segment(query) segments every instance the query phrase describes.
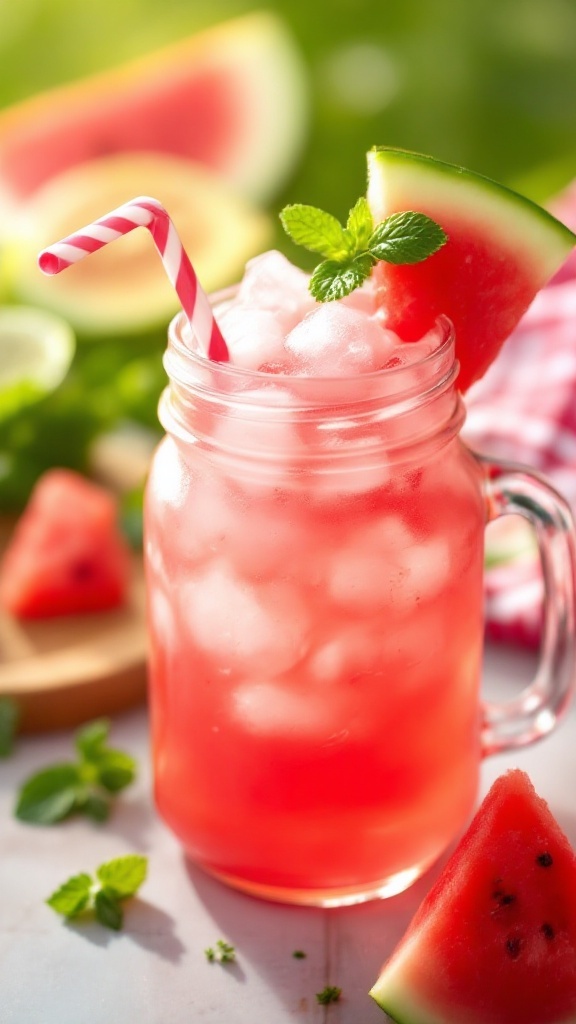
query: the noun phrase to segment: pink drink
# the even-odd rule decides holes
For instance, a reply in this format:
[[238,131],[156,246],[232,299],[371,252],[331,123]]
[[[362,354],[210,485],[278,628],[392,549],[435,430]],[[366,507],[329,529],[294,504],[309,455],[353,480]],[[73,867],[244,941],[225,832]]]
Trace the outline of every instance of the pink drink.
[[383,326],[369,289],[318,309],[306,291],[304,276],[273,254],[251,267],[235,301],[216,311],[230,350],[231,365],[217,365],[190,354],[181,317],[172,324],[166,367],[171,381],[160,408],[166,434],[151,469],[146,508],[151,658],[151,694],[156,798],[160,812],[195,861],[235,886],[270,898],[329,905],[401,891],[437,857],[466,822],[475,801],[482,748],[479,693],[483,624],[483,529],[490,514],[484,492],[485,471],[457,438],[464,412],[456,388],[453,337],[446,321],[421,342],[404,345]]

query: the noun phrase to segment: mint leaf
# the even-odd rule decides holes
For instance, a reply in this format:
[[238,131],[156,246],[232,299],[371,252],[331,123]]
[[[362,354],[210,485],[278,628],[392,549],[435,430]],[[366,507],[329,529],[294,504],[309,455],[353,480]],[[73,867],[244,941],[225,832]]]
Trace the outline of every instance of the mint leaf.
[[72,877],[50,896],[46,901],[56,912],[68,918],[73,918],[88,906],[91,895],[92,881],[89,875],[82,873]]
[[9,697],[0,697],[0,757],[7,757],[12,751],[14,739],[17,729],[20,715],[18,705],[15,700]]
[[101,757],[97,764],[97,777],[99,784],[111,793],[117,793],[133,782],[136,774],[136,764],[133,758],[121,751],[108,749]]
[[93,911],[97,919],[105,926],[117,931],[122,927],[123,919],[122,900],[134,895],[146,877],[148,861],[146,857],[138,854],[131,854],[110,860],[96,869],[96,879],[85,873],[74,876],[57,889],[45,902],[57,912],[68,918],[72,918],[84,910]]
[[15,809],[15,814],[18,819],[29,823],[46,825],[55,823],[67,817],[74,809],[81,790],[78,770],[74,764],[59,764],[34,774],[22,785]]
[[340,987],[334,986],[327,986],[320,992],[316,994],[317,1002],[321,1005],[326,1005],[337,1002],[339,1001],[342,991]]
[[362,284],[370,275],[375,260],[368,254],[362,254],[353,259],[343,262],[332,260],[325,261],[318,265],[311,276],[309,288],[314,298],[321,302],[332,301],[345,297]]
[[317,301],[323,302],[341,299],[359,287],[370,275],[373,267],[378,260],[396,264],[411,264],[421,262],[439,250],[447,240],[447,236],[441,227],[427,215],[413,211],[395,213],[374,228],[372,214],[366,198],[362,196],[350,211],[345,228],[331,215],[315,207],[298,204],[285,207],[279,216],[286,231],[295,242],[326,257],[311,275],[309,290]]
[[335,217],[315,207],[302,204],[294,204],[284,207],[280,214],[280,219],[285,231],[295,243],[331,259],[345,258],[353,253],[351,246],[342,226]]
[[105,863],[98,868],[96,874],[99,881],[108,892],[112,893],[118,898],[124,898],[134,895],[146,878],[147,870],[147,857],[135,854],[119,857]]
[[105,719],[100,719],[92,722],[82,728],[76,733],[75,740],[76,747],[83,760],[92,761],[99,758],[108,738],[110,727],[110,722]]
[[107,742],[110,725],[108,720],[103,719],[95,721],[78,732],[76,736],[76,746],[82,758],[81,774],[84,780],[88,782],[96,782],[109,792],[114,793],[118,792],[133,781],[136,773],[136,764],[133,758],[121,751],[108,747]]
[[121,929],[123,921],[123,912],[117,898],[105,890],[100,890],[95,893],[94,904],[95,914],[100,923],[109,928],[118,931]]
[[234,962],[236,958],[236,954],[235,947],[224,940],[220,939],[216,942],[215,947],[209,947],[203,951],[206,957],[209,962],[218,962],[224,964]]
[[412,264],[420,262],[437,252],[447,241],[447,237],[441,226],[424,214],[411,211],[407,211],[391,215],[376,227],[369,241],[368,248],[375,259],[395,264]]
[[132,782],[136,774],[136,762],[129,754],[106,746],[110,724],[105,718],[93,722],[79,730],[74,738],[79,757],[78,761],[50,766],[25,781],[19,793],[14,814],[21,820],[33,823],[47,825],[56,823],[72,813],[82,813],[96,821],[104,821],[108,816],[110,809],[109,794],[116,794]]
[[360,197],[353,208],[350,211],[347,222],[345,231],[351,242],[353,252],[360,252],[368,249],[370,240],[374,229],[372,214],[366,197]]
[[110,814],[110,805],[108,801],[94,794],[88,794],[79,806],[83,814],[95,821],[101,823],[107,820]]

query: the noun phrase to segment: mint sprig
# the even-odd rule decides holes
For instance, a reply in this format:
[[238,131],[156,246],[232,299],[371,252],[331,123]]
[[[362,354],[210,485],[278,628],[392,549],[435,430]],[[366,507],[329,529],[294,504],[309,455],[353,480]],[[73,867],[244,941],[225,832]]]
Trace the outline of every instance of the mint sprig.
[[60,886],[46,901],[49,906],[68,920],[75,918],[86,911],[93,911],[97,919],[105,926],[117,931],[121,929],[123,922],[123,914],[122,901],[136,894],[146,877],[148,864],[147,858],[138,854],[130,854],[113,859],[101,865],[97,869],[94,877],[84,873],[73,876]]
[[287,205],[281,212],[280,217],[284,229],[294,242],[325,257],[311,275],[309,290],[319,302],[333,301],[344,297],[362,285],[368,279],[375,264],[380,261],[396,264],[412,264],[421,262],[439,250],[447,242],[447,235],[437,223],[425,214],[413,211],[396,212],[375,226],[367,200],[362,196],[350,211],[345,228],[334,216],[315,207],[302,204]]
[[132,757],[124,752],[108,746],[110,724],[105,718],[88,724],[76,733],[75,742],[78,760],[54,764],[30,776],[23,784],[19,792],[14,813],[19,820],[29,823],[51,826],[75,813],[80,813],[96,821],[105,821],[110,813],[111,798],[135,780],[136,763]]

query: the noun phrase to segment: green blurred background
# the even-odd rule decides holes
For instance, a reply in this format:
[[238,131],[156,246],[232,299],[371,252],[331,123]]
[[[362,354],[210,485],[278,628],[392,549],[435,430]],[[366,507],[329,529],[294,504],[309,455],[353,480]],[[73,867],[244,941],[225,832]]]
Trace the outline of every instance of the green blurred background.
[[[554,160],[576,169],[576,2],[570,0],[326,0],[277,0],[262,6],[280,13],[292,29],[309,67],[313,120],[309,147],[286,195],[324,202],[342,214],[364,183],[363,151],[374,143],[405,146],[464,164],[508,183],[523,178],[526,172]],[[0,10],[0,102],[3,106],[45,88],[115,64],[206,26],[260,6],[243,0],[33,0],[3,1]]]
[[[319,204],[342,218],[365,186],[364,152],[375,143],[416,149],[464,165],[512,185],[542,202],[576,175],[576,0],[376,0],[276,0],[263,6],[284,16],[305,59],[310,89],[310,127],[307,145],[284,189],[269,208],[275,212],[288,200]],[[119,63],[215,23],[259,7],[242,0],[36,0],[0,0],[0,106],[5,106],[46,88]],[[0,509],[20,506],[38,473],[53,461],[85,467],[88,440],[126,417],[153,428],[157,396],[163,380],[160,356],[164,339],[156,335],[128,348],[112,337],[80,353],[63,388],[31,410],[0,425]]]

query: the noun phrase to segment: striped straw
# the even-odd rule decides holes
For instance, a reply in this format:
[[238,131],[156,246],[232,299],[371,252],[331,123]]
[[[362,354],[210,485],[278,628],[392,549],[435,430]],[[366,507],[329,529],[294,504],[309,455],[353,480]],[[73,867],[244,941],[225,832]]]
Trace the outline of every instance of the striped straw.
[[175,228],[167,212],[157,200],[146,196],[135,198],[77,232],[43,250],[38,257],[39,268],[47,275],[54,275],[138,227],[146,227],[150,232],[163,263],[167,275],[175,290],[202,353],[215,361],[226,362],[229,358],[228,348],[213,315],[209,301],[200,284]]

